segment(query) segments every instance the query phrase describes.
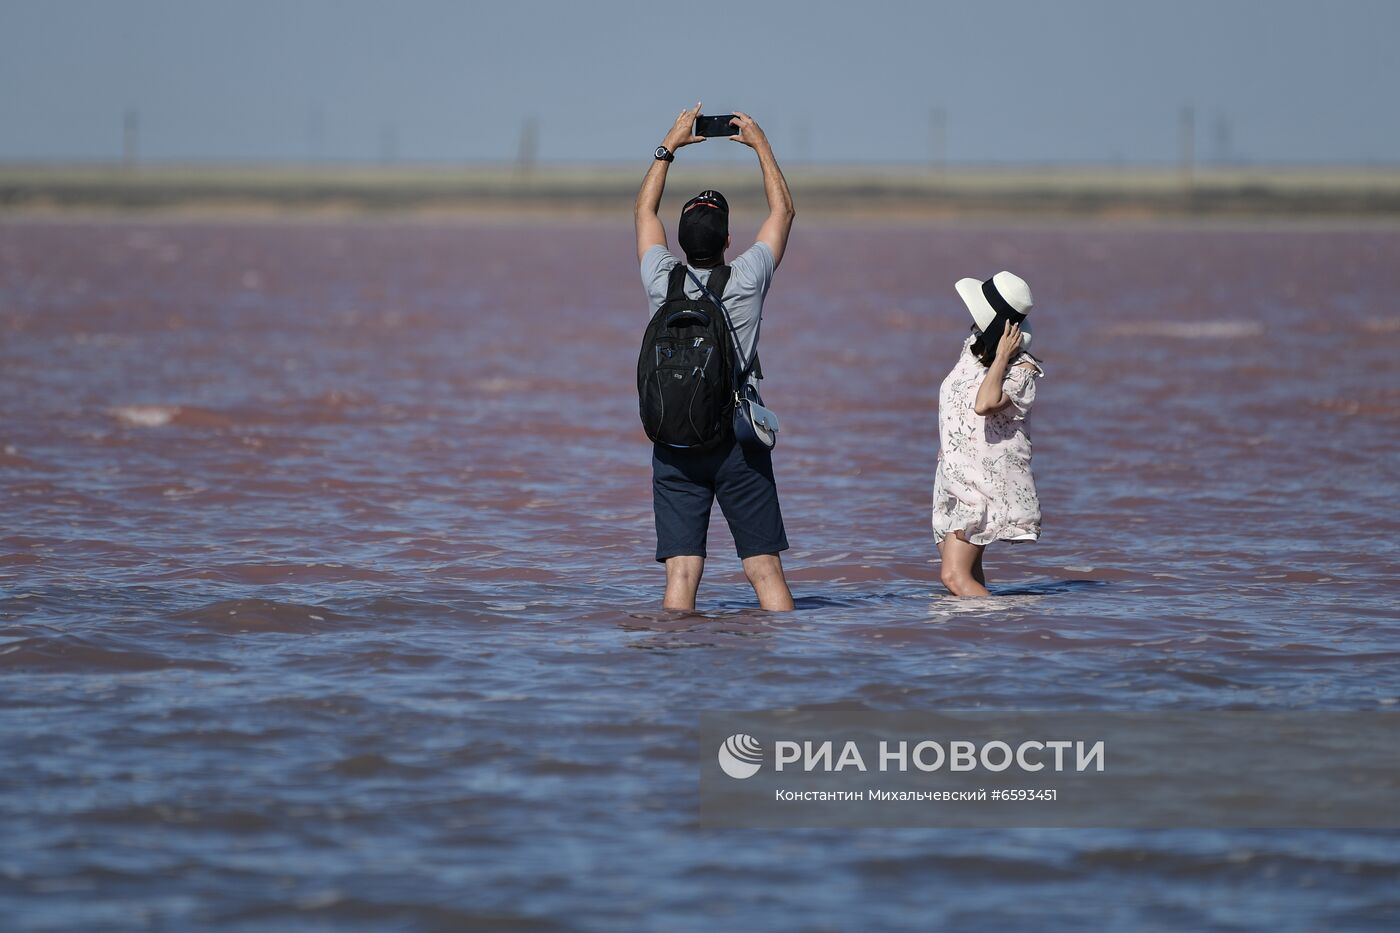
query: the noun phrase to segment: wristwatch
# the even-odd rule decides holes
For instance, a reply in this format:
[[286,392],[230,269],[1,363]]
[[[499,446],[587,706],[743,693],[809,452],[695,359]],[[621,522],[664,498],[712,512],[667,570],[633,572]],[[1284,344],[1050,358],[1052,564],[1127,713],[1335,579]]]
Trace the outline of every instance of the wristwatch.
[[675,154],[669,150],[663,145],[657,147],[654,154],[655,159],[667,162],[672,162],[675,158]]

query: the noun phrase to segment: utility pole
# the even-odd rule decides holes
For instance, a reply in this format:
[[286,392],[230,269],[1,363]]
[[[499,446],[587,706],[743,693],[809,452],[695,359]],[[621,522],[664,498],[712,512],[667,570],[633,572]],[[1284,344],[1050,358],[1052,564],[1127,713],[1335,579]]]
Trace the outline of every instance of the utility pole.
[[1195,181],[1195,156],[1196,152],[1195,133],[1195,108],[1188,104],[1182,108],[1180,116],[1180,163],[1183,185],[1188,193],[1193,192]]
[[532,115],[523,122],[517,153],[516,167],[519,174],[526,177],[532,173],[538,155],[539,133],[538,120]]
[[1229,164],[1233,160],[1232,153],[1232,132],[1231,119],[1225,114],[1221,113],[1217,115],[1213,123],[1213,161],[1221,165]]
[[123,161],[127,168],[135,168],[139,157],[139,112],[133,108],[129,108],[124,112],[123,125]]
[[324,155],[324,114],[321,106],[314,106],[308,114],[306,129],[307,133],[307,151],[309,162],[320,162]]

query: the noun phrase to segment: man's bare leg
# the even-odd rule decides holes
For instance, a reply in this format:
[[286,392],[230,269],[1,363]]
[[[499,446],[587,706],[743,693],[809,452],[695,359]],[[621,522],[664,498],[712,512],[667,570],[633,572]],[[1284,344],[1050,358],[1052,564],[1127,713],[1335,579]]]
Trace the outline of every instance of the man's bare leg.
[[961,537],[962,531],[943,536],[938,546],[942,559],[940,578],[942,583],[952,595],[982,597],[991,595],[983,583],[972,573],[975,566],[980,573],[980,558],[985,546],[971,543]]
[[776,554],[764,554],[743,559],[743,566],[746,576],[753,587],[762,609],[773,611],[792,611],[795,607],[789,588],[786,582],[780,556]]
[[665,560],[667,579],[663,608],[681,610],[694,610],[698,588],[703,572],[705,558],[698,556],[676,556]]

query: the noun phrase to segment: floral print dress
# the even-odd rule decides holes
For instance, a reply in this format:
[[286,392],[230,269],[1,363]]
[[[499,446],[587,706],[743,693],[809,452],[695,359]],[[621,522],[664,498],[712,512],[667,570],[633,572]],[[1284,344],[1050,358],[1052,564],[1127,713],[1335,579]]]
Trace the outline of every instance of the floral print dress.
[[1026,430],[1026,420],[1036,395],[1036,381],[1045,374],[1040,362],[1024,351],[1011,360],[1002,388],[1011,403],[989,416],[978,416],[974,409],[976,395],[987,370],[970,351],[975,335],[966,340],[957,364],[941,384],[939,396],[939,423],[940,445],[933,495],[932,524],[936,541],[960,529],[973,544],[985,545],[993,541],[1033,541],[1039,538],[1041,517],[1037,493],[1031,471],[1031,443]]

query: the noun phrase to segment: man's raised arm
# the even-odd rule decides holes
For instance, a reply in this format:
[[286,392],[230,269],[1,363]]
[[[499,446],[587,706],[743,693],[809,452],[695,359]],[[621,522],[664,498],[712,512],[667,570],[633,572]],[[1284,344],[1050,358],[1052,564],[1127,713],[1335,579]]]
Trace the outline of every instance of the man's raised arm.
[[[665,159],[657,158],[646,174],[636,200],[634,215],[637,238],[637,253],[639,262],[653,246],[667,247],[664,227],[658,216],[658,211],[670,162]],[[693,124],[702,104],[698,103],[694,107],[681,111],[661,145],[672,155],[683,146],[704,141],[703,137],[693,135]]]
[[740,127],[740,133],[730,139],[751,147],[757,154],[763,174],[765,193],[770,213],[760,228],[757,239],[767,245],[773,254],[775,267],[781,262],[795,214],[792,197],[785,179],[776,161],[769,143],[761,127],[746,114],[735,110],[735,116],[731,123]]

